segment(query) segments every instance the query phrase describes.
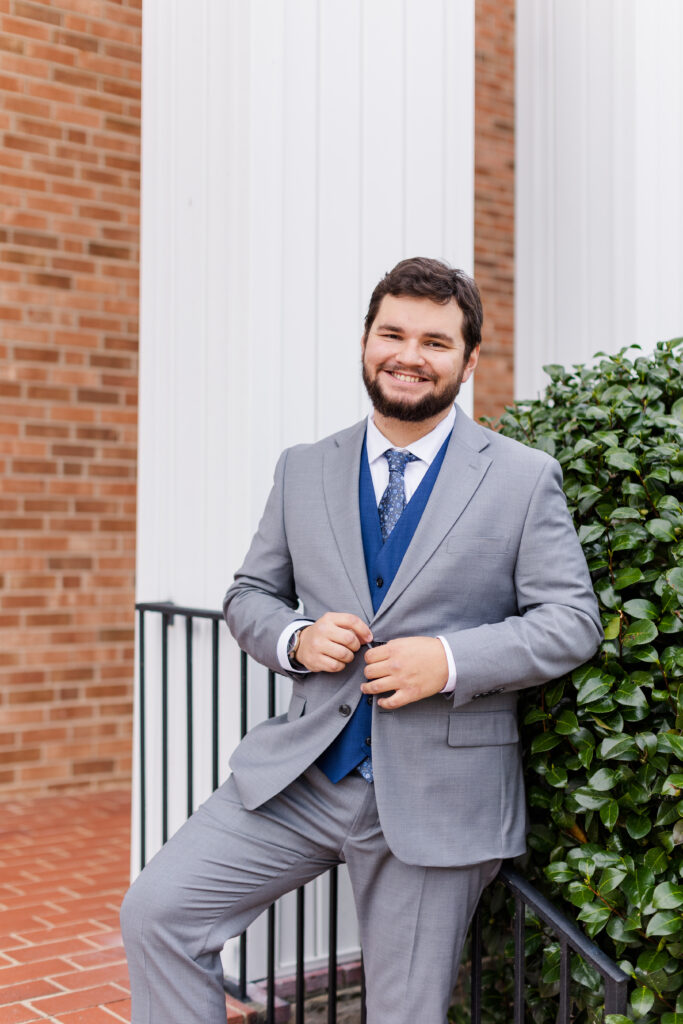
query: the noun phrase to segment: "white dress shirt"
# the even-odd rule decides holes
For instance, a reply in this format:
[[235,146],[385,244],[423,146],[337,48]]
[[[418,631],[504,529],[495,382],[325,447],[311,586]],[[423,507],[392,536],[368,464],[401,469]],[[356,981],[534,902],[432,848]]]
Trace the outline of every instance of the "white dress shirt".
[[[446,417],[430,432],[402,449],[414,455],[417,459],[406,464],[404,475],[406,503],[410,500],[452,429],[455,421],[456,410],[454,405]],[[384,453],[395,446],[376,427],[372,412],[368,416],[366,436],[366,449],[377,506],[389,482],[389,468]],[[277,646],[277,657],[281,666],[288,672],[294,671],[287,656],[287,645],[292,634],[302,626],[311,624],[313,620],[302,618],[290,623],[280,635]],[[456,671],[452,650],[444,636],[437,636],[444,648],[449,673],[447,681],[441,693],[448,694],[454,690],[456,681]]]

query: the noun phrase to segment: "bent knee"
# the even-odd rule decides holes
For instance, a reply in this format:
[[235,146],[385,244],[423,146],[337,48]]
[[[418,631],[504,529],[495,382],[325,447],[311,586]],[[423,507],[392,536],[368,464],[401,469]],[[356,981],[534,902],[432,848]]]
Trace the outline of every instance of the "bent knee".
[[141,940],[143,929],[149,934],[151,930],[166,930],[176,915],[176,903],[161,879],[157,878],[154,871],[146,868],[133,883],[124,897],[120,911],[120,923],[122,936],[126,947]]

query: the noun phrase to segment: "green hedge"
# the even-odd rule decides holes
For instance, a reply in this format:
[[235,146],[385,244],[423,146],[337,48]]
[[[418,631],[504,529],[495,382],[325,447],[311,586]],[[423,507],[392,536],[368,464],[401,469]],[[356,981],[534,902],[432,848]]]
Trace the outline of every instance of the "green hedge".
[[[605,638],[597,655],[571,675],[520,696],[527,787],[532,823],[524,872],[633,978],[629,1018],[643,1023],[683,1024],[683,653],[682,649],[683,559],[683,380],[682,339],[658,344],[653,357],[598,356],[593,367],[545,367],[552,381],[542,399],[509,407],[498,425],[503,433],[555,455],[563,467],[565,492],[586,555],[600,605]],[[550,1024],[555,1020],[559,967],[558,946],[532,918],[527,924],[531,1019]],[[509,966],[500,961],[504,896],[494,890],[490,896],[488,990],[486,1020],[511,1021]],[[574,1021],[598,1021],[602,1018],[599,981],[592,969],[573,958]]]

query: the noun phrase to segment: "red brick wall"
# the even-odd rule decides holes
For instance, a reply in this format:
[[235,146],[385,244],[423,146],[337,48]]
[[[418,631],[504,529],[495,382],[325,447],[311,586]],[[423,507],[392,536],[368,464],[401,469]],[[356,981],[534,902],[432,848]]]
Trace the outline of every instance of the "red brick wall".
[[514,124],[515,84],[514,78],[515,0],[476,0],[475,55],[475,276],[481,289],[485,315],[481,356],[475,379],[475,416],[498,416],[513,397],[514,381]]
[[4,792],[28,793],[120,786],[130,778],[133,631],[137,389],[141,0],[0,0],[0,443],[0,786]]

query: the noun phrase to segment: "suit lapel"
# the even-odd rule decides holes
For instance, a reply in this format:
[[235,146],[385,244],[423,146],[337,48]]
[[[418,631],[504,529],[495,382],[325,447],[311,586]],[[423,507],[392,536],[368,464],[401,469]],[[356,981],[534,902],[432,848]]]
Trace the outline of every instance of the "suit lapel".
[[325,499],[329,520],[346,573],[364,614],[365,621],[369,622],[373,614],[364,555],[360,521],[359,500],[359,468],[366,423],[363,421],[334,438],[335,447],[329,449],[325,455],[323,470],[323,483]]
[[377,620],[385,615],[441,543],[469,503],[482,481],[492,460],[483,451],[488,445],[486,434],[458,407],[453,433],[440,471],[427,504],[408,549],[382,604],[377,613]]

